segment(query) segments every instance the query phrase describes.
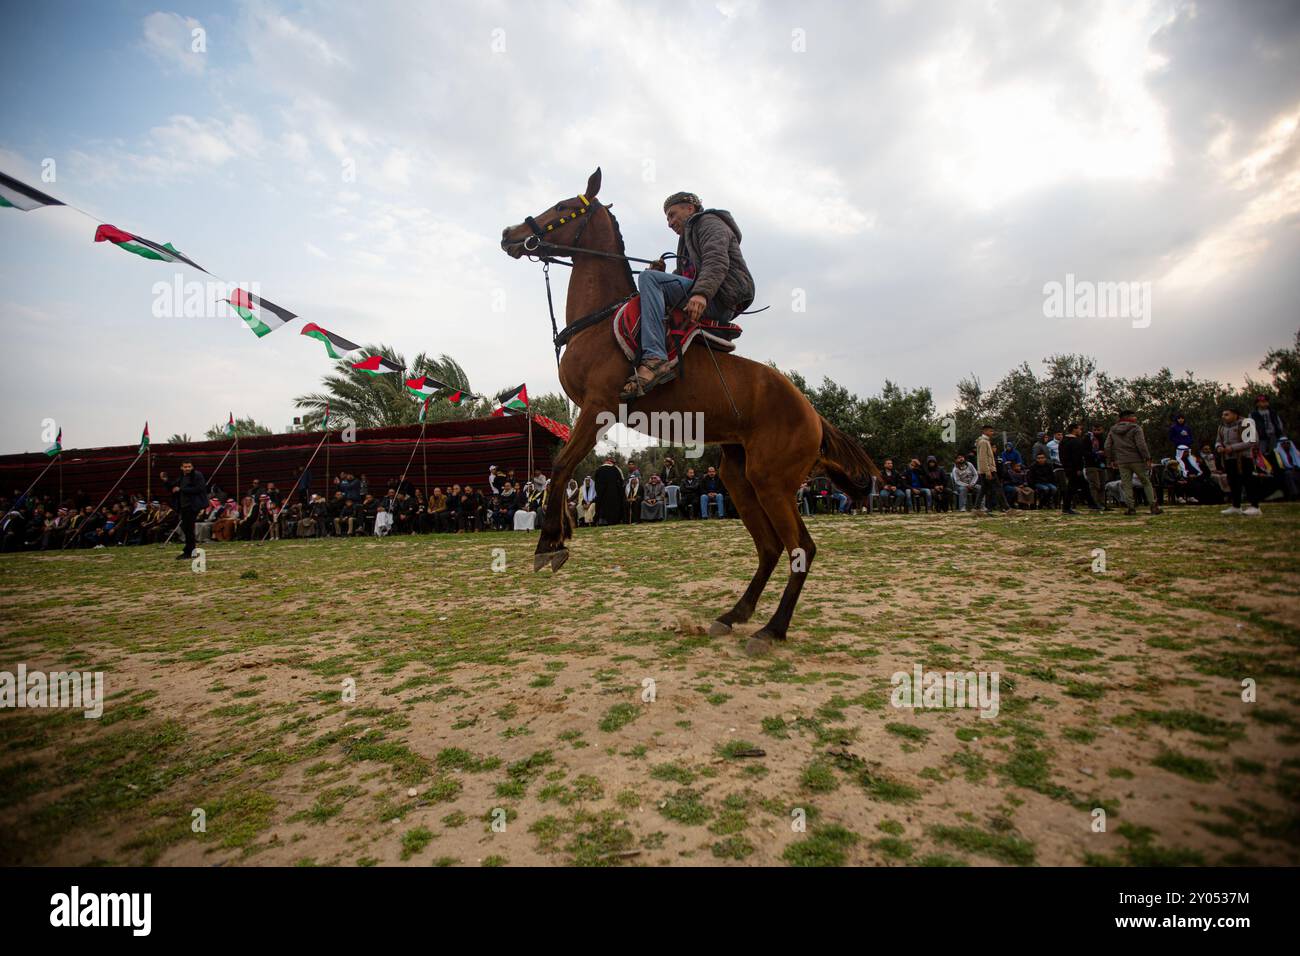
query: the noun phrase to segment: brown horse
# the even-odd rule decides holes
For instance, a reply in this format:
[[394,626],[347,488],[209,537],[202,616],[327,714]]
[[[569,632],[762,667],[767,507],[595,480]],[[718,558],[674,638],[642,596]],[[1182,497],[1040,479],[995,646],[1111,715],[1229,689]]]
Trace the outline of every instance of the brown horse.
[[[769,652],[774,640],[783,640],[817,548],[800,517],[795,492],[815,467],[821,466],[856,503],[866,495],[878,468],[857,442],[822,418],[784,374],[763,364],[725,352],[708,355],[701,339],[682,359],[678,379],[658,387],[635,403],[636,412],[703,413],[704,441],[722,445],[721,478],[758,552],[758,570],[735,606],[715,619],[709,633],[716,636],[730,633],[734,624],[748,622],[781,554],[790,555],[790,574],[780,603],[770,620],[747,641],[746,652],[752,656]],[[597,168],[582,195],[561,201],[537,216],[503,230],[501,247],[514,258],[539,252],[538,236],[547,244],[575,249],[566,307],[566,326],[631,296],[636,290],[618,225],[608,207],[596,201],[602,174]],[[570,438],[555,460],[552,481],[564,489],[576,466],[596,446],[600,413],[618,414],[619,393],[631,369],[606,320],[582,329],[570,339],[559,367],[560,385],[580,410]],[[533,570],[548,564],[557,571],[567,559],[572,528],[562,494],[548,495]]]

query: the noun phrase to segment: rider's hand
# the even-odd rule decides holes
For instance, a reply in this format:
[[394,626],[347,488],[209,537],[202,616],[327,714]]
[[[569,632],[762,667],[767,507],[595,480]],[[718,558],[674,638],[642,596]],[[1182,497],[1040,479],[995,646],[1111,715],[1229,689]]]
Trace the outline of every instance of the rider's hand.
[[708,301],[704,296],[696,294],[691,296],[684,310],[688,318],[692,321],[698,321],[707,307]]
[[646,266],[648,269],[654,271],[665,271],[666,269],[665,261],[662,259],[658,259]]

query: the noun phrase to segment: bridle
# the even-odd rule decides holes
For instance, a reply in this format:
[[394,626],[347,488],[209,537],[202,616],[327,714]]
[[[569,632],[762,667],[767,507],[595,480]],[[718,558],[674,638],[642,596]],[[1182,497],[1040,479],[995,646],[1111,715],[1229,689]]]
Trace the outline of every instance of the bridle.
[[[581,238],[592,218],[587,212],[596,208],[609,208],[598,201],[594,206],[586,196],[580,194],[576,199],[582,204],[576,207],[558,203],[553,209],[561,215],[543,227],[531,214],[524,219],[532,234],[524,238],[522,245],[529,258],[542,262],[549,312],[552,325],[557,367],[560,363],[561,350],[574,335],[606,319],[632,297],[630,296],[568,324],[564,330],[559,329],[554,310],[548,267],[553,263],[572,267],[573,263],[555,257],[583,255],[650,264],[655,261],[612,252],[585,248],[579,245]],[[577,221],[581,216],[581,222],[571,241],[573,245],[562,245],[550,242],[546,236],[558,227]]]

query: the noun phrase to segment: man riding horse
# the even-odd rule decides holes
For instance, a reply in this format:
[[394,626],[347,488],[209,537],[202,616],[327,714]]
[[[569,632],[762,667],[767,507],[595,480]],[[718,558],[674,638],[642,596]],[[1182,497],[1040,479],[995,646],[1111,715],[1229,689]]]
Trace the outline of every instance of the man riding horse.
[[668,197],[663,206],[669,227],[679,236],[675,272],[666,274],[662,258],[651,265],[639,275],[641,362],[625,385],[620,397],[624,402],[644,396],[655,387],[677,377],[677,360],[668,359],[666,314],[669,308],[682,307],[688,319],[694,322],[704,317],[713,322],[725,322],[749,307],[754,298],[754,281],[740,250],[741,231],[728,210],[704,209],[697,194],[679,191]]

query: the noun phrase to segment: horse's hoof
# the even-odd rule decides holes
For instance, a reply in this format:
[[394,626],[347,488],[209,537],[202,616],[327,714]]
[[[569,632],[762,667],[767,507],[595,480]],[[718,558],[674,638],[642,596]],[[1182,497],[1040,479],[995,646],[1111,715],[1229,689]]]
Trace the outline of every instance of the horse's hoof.
[[766,656],[771,653],[773,644],[772,639],[761,632],[751,637],[748,641],[745,648],[745,652],[748,657],[757,657]]
[[551,558],[551,567],[553,572],[558,572],[569,558],[569,552],[567,548],[562,548],[552,553]]
[[716,637],[729,635],[733,630],[731,625],[720,620],[716,620],[711,623],[708,632],[709,636]]
[[539,571],[550,563],[552,557],[550,553],[539,553],[534,555],[534,572]]

